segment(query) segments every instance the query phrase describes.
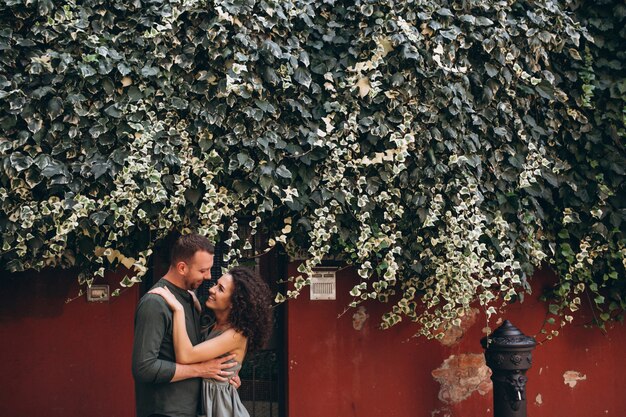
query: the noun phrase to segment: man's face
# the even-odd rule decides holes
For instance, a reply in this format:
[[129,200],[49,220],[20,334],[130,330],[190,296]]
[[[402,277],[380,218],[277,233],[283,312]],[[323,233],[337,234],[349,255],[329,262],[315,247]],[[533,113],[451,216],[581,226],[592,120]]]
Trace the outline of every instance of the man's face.
[[203,281],[211,278],[211,269],[213,265],[214,255],[204,251],[197,251],[185,264],[183,276],[185,285],[187,290],[196,290],[203,282]]

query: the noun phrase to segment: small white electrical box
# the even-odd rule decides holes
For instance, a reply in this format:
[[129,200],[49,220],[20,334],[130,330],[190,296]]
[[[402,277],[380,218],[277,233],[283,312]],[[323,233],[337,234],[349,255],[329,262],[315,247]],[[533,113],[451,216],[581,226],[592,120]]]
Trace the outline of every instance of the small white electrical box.
[[109,301],[109,285],[93,285],[87,289],[87,298],[88,302],[102,302]]
[[310,300],[336,300],[336,270],[314,270],[311,277],[310,294]]

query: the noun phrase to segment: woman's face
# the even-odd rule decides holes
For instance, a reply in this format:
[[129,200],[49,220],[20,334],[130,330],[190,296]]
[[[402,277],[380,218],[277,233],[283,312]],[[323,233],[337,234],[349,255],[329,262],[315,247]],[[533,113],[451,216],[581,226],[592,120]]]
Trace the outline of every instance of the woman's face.
[[206,302],[207,307],[214,311],[226,311],[232,307],[231,298],[234,288],[234,284],[232,276],[229,274],[224,274],[219,278],[217,282],[209,291],[209,296]]

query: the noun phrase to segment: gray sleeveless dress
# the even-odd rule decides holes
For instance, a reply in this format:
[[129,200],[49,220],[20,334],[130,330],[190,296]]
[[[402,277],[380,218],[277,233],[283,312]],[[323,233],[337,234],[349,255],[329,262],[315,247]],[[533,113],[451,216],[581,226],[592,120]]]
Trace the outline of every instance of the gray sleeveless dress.
[[[223,382],[212,379],[203,379],[202,384],[202,407],[203,413],[200,417],[250,417],[248,412],[241,402],[238,392],[229,382],[228,380]],[[231,359],[231,362],[235,365],[224,370],[233,372],[232,377],[240,370],[241,364]],[[223,332],[223,330],[215,331],[212,330],[204,340],[208,340],[218,336]]]

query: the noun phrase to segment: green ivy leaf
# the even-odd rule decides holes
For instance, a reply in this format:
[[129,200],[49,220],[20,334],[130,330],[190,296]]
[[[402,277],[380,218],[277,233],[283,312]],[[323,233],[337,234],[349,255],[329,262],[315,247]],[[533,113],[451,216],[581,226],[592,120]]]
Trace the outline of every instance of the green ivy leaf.
[[292,178],[292,173],[287,168],[282,165],[280,165],[276,170],[276,174],[283,178],[287,178],[288,179]]
[[17,171],[20,172],[29,168],[33,163],[33,159],[26,155],[24,155],[18,152],[14,152],[9,156],[11,166]]

